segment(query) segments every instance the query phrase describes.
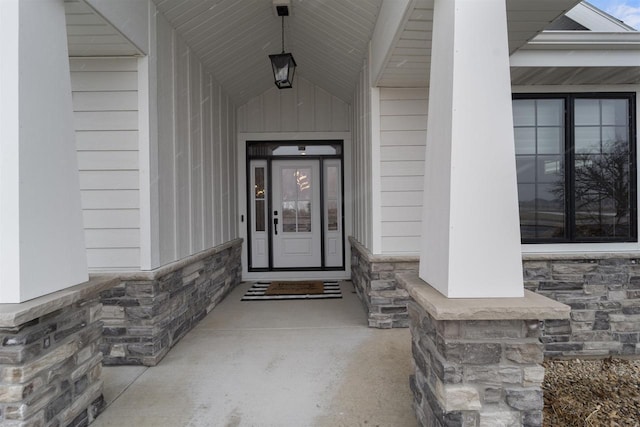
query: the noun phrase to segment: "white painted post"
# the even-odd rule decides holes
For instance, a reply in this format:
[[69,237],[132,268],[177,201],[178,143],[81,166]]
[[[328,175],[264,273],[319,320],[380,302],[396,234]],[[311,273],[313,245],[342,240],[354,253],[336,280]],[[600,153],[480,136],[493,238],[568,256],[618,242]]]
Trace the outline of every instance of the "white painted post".
[[81,283],[88,279],[73,119],[70,76],[63,0],[30,1],[20,0],[1,0],[0,5],[0,119],[0,303],[17,303]]
[[512,116],[506,12],[505,0],[435,0],[432,56],[425,170],[425,194],[419,277],[449,298],[520,297],[524,295],[523,284]]

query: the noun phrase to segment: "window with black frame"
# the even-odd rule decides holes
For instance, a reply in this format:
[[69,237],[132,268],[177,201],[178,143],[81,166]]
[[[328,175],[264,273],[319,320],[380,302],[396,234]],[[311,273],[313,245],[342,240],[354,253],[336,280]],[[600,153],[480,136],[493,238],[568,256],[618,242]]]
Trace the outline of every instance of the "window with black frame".
[[577,242],[624,242],[637,241],[636,171],[635,164],[635,95],[628,93],[610,93],[606,94],[514,94],[513,104],[514,128],[522,243]]

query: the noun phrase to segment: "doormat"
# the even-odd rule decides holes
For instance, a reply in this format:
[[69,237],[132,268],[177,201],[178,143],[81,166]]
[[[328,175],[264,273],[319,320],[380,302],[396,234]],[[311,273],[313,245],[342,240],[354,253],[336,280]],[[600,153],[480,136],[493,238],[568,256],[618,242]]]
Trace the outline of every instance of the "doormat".
[[294,281],[288,282],[279,281],[275,282],[258,282],[253,284],[243,297],[241,301],[276,300],[315,299],[329,299],[342,298],[339,282],[306,281]]

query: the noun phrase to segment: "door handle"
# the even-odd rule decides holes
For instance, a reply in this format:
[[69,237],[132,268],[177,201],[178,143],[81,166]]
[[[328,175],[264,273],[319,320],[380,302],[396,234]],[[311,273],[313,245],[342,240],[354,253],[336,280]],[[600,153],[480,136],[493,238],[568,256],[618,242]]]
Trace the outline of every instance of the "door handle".
[[274,218],[273,222],[274,226],[274,231],[276,236],[278,233],[277,227],[278,223],[278,218]]

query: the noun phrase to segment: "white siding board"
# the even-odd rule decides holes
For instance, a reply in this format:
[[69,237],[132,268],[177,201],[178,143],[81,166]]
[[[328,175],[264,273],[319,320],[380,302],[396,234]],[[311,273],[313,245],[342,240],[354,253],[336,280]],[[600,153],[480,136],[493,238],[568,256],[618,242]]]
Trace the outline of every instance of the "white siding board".
[[191,254],[191,214],[190,210],[191,204],[190,183],[190,148],[189,133],[190,129],[189,94],[189,54],[188,47],[180,38],[176,37],[176,82],[175,86],[176,106],[174,119],[176,126],[175,130],[176,152],[176,185],[177,201],[176,210],[177,232],[177,252],[179,258],[183,258]]
[[387,131],[390,130],[426,130],[426,123],[425,116],[381,116],[381,130]]
[[74,112],[74,119],[76,130],[80,131],[85,130],[95,131],[96,130],[138,130],[138,115],[137,111],[94,111],[90,112],[82,111]]
[[428,104],[426,100],[411,100],[383,100],[380,104],[380,110],[381,116],[413,115],[419,115],[426,116]]
[[214,219],[213,214],[213,157],[212,123],[211,119],[212,109],[212,98],[211,94],[212,80],[210,75],[204,74],[201,94],[202,100],[202,173],[203,183],[202,187],[203,209],[203,244],[205,248],[213,247],[213,223]]
[[138,160],[138,151],[80,151],[77,153],[78,157],[78,167],[80,171],[103,170],[138,170],[139,161]]
[[385,222],[401,221],[416,222],[420,222],[422,213],[422,206],[415,206],[411,207],[401,206],[389,206],[385,207],[382,207],[382,221]]
[[202,166],[202,131],[201,108],[201,65],[197,57],[190,55],[190,77],[189,81],[190,109],[190,127],[191,183],[191,240],[192,244],[191,249],[192,253],[198,252],[204,249],[203,242],[203,233],[204,229],[203,216],[203,204],[202,191],[203,187]]
[[87,260],[89,265],[99,265],[101,269],[139,269],[140,263],[140,250],[133,248],[116,248],[112,249],[87,249]]
[[[137,72],[138,67],[137,63],[137,59],[133,58],[70,58],[70,71],[73,72]],[[131,90],[137,89],[137,84],[135,87]]]
[[102,209],[98,210],[83,210],[83,217],[85,230],[92,229],[115,229],[138,228],[140,223],[140,213],[138,209]]
[[423,193],[420,191],[396,191],[394,192],[381,192],[381,198],[382,206],[391,206],[395,207],[412,206],[422,206],[423,200]]
[[265,92],[262,98],[263,120],[263,127],[266,132],[278,132],[282,127],[281,121],[280,98],[278,91],[280,90],[275,87]]
[[81,190],[81,197],[83,209],[139,209],[139,190]]
[[222,177],[221,181],[222,191],[222,208],[223,240],[225,242],[230,240],[230,209],[232,208],[230,205],[230,185],[229,150],[229,109],[227,96],[223,94],[222,98],[221,119],[222,150],[221,151],[221,169]]
[[349,109],[347,104],[337,98],[332,97],[331,113],[332,117],[331,128],[333,130],[343,130],[345,131],[350,130],[349,121]]
[[409,236],[395,237],[382,236],[382,244],[384,248],[384,254],[418,254],[420,249],[420,237],[416,236]]
[[261,97],[256,97],[249,101],[247,105],[248,132],[257,132],[261,131],[264,127],[263,118],[263,101]]
[[137,72],[133,71],[99,72],[71,71],[72,91],[110,91],[137,90]]
[[381,101],[388,100],[401,100],[405,99],[410,100],[426,100],[428,95],[428,89],[424,88],[381,88],[380,93],[380,97]]
[[381,177],[390,176],[423,176],[424,172],[424,161],[389,161],[385,162],[381,162]]
[[139,248],[140,244],[140,234],[138,229],[85,229],[85,236],[86,248],[91,249],[116,248]]
[[156,45],[158,50],[155,54],[157,66],[157,80],[158,142],[158,193],[160,238],[159,249],[159,264],[165,264],[177,259],[176,246],[176,223],[175,208],[176,204],[175,173],[175,130],[174,125],[175,103],[175,51],[173,33],[161,14],[156,14]]
[[298,96],[297,86],[294,82],[294,86],[292,89],[284,91],[278,91],[280,102],[280,116],[281,130],[284,132],[291,132],[299,130],[298,127],[298,114],[297,103]]
[[79,151],[109,151],[113,150],[120,151],[138,151],[138,131],[76,131],[76,146]]
[[382,222],[382,231],[384,236],[389,237],[415,237],[416,230],[420,230],[421,225],[420,221],[411,222],[407,221],[398,222]]
[[81,190],[100,189],[125,189],[129,190],[134,189],[138,189],[139,185],[139,174],[137,170],[125,171],[114,171],[110,170],[106,171],[91,170],[89,171],[80,171],[79,176]]
[[75,111],[109,111],[138,110],[138,95],[137,91],[113,91],[111,92],[75,92],[73,95],[73,100]]
[[298,82],[297,94],[298,92],[298,129],[311,129],[315,130],[315,87],[308,81],[301,79]]
[[213,140],[213,204],[214,226],[214,244],[217,245],[223,243],[222,232],[223,234],[222,209],[222,170],[221,147],[222,143],[221,124],[221,111],[222,107],[221,102],[222,96],[221,89],[218,85],[214,85],[212,89],[214,102],[212,112]]
[[381,180],[381,191],[384,192],[407,191],[423,191],[423,187],[424,185],[422,176],[389,176]]
[[415,131],[381,131],[381,145],[386,147],[393,146],[420,146],[425,147],[426,143],[426,130],[419,130]]
[[390,161],[409,161],[424,160],[425,156],[425,151],[424,147],[420,146],[393,146],[389,147],[381,147],[381,162]]
[[315,87],[315,93],[314,122],[316,131],[330,131],[332,128],[332,98],[330,94],[318,87]]

